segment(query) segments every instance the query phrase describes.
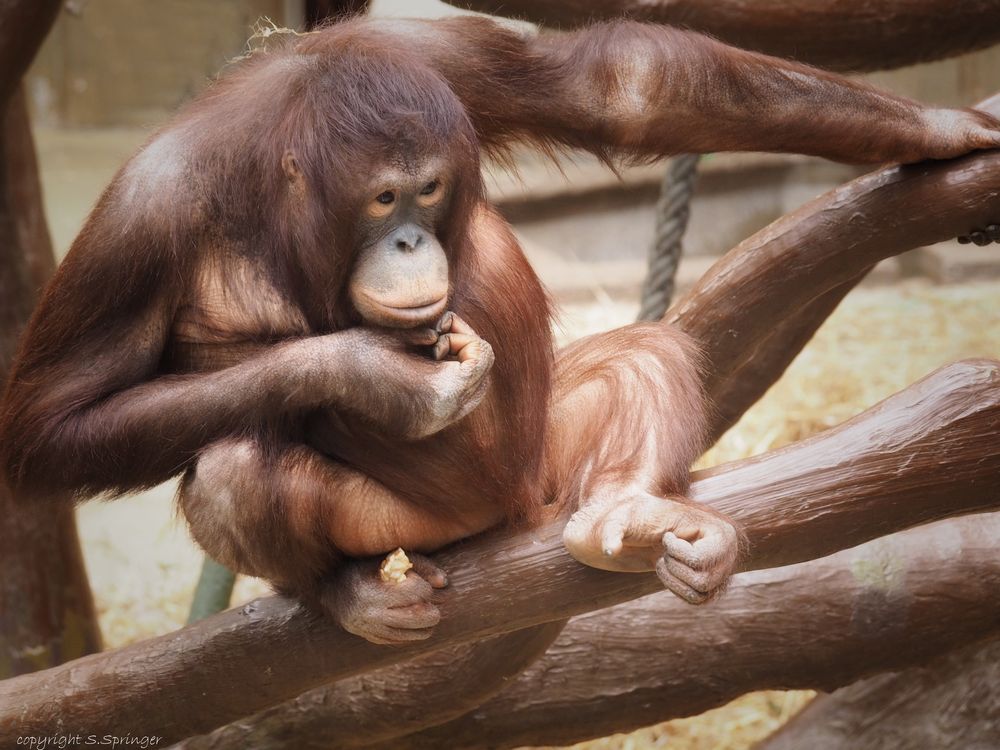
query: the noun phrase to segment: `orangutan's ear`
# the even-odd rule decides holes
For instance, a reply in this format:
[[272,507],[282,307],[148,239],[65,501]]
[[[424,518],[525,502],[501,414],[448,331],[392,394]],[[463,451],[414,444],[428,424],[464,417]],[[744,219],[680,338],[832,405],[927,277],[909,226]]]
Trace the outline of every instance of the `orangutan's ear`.
[[294,153],[290,149],[283,154],[281,162],[283,171],[290,182],[294,184],[304,184],[304,176]]

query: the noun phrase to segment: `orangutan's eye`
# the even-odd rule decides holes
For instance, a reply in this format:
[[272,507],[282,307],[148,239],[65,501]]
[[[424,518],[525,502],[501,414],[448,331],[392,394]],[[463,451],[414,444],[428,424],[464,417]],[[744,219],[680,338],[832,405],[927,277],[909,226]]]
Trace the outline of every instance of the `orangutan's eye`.
[[378,195],[375,200],[379,203],[384,205],[388,205],[392,204],[395,200],[395,194],[391,191],[385,191]]
[[432,207],[437,205],[442,199],[445,194],[442,183],[440,179],[436,179],[429,182],[420,189],[417,198],[418,205],[425,207]]

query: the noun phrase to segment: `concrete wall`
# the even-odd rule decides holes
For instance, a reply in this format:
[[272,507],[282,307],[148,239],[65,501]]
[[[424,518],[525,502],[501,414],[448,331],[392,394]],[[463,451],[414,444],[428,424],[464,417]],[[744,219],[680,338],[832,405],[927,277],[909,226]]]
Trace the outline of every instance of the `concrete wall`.
[[[153,126],[197,92],[231,59],[243,53],[255,24],[267,18],[282,27],[301,28],[304,15],[304,0],[83,0],[62,13],[27,78],[35,122],[47,125],[83,126]],[[373,13],[385,16],[439,16],[460,12],[436,0],[373,0]]]
[[63,11],[28,77],[28,88],[37,122],[81,126],[135,125],[147,126],[157,123],[198,91],[231,58],[242,53],[253,24],[263,16],[285,25],[289,7],[298,5],[279,0],[89,0],[78,14]]

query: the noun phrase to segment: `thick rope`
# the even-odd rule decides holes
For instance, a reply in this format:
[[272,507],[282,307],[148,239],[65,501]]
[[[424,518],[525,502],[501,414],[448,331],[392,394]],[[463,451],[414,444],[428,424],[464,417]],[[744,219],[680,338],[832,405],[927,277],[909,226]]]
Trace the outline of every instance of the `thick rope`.
[[682,252],[682,241],[688,222],[699,158],[699,154],[681,154],[671,159],[662,183],[660,196],[657,203],[657,220],[654,241],[649,252],[647,276],[644,282],[638,321],[653,321],[661,319],[669,307],[675,288],[675,279]]

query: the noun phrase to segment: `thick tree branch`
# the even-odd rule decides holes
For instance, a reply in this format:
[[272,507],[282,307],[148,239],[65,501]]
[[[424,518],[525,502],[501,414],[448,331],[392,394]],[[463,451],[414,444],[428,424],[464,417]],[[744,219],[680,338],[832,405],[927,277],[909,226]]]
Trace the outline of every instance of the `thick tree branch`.
[[[878,261],[913,248],[950,239],[997,220],[996,196],[1000,191],[1000,150],[969,155],[957,160],[890,167],[859,178],[817,198],[739,244],[710,269],[697,285],[668,312],[667,319],[685,330],[701,344],[708,357],[706,390],[723,399],[716,434],[756,400],[781,375],[772,368],[788,366],[791,345],[801,347],[843,295]],[[1000,95],[979,105],[985,112],[1000,113]],[[738,375],[743,380],[739,386],[733,385]]]
[[955,3],[951,0],[875,0],[863,3],[838,0],[609,0],[445,0],[458,7],[561,28],[578,27],[594,21],[626,18],[681,27],[706,33],[735,46],[809,63],[832,70],[857,72],[888,69],[945,58],[992,46],[1000,41],[1000,0]]
[[[769,739],[756,746],[754,750],[796,750],[800,748],[863,748],[867,750],[924,750],[931,748],[996,748],[1000,739],[1000,691],[1000,638],[994,638],[985,643],[975,643],[926,663],[916,663],[901,672],[879,675],[845,687],[830,695],[820,696]],[[967,643],[964,631],[953,634],[953,644]],[[942,598],[942,611],[949,614],[953,604]],[[980,608],[987,603],[985,599],[972,605]]]
[[[432,639],[410,647],[389,649],[372,645],[313,618],[280,597],[264,599],[168,635],[0,684],[0,744],[21,734],[42,733],[56,721],[83,733],[136,732],[161,734],[172,741],[203,732],[300,694],[304,690],[447,646],[597,610],[660,590],[659,581],[651,574],[615,574],[584,567],[568,556],[561,542],[561,520],[515,535],[495,534],[459,545],[437,556],[452,582],[441,605],[443,620]],[[784,565],[824,555],[915,524],[1000,506],[1000,446],[994,438],[1000,414],[1000,364],[986,361],[955,363],[836,429],[771,454],[697,474],[692,495],[742,521],[751,544],[745,570]]]
[[[1000,632],[1000,600],[994,593],[1000,583],[1000,562],[995,541],[1000,531],[1000,513],[944,521],[906,531],[815,561],[737,576],[724,598],[695,610],[665,592],[571,621],[549,651],[512,684],[472,714],[418,734],[365,745],[356,738],[352,746],[375,750],[420,750],[447,747],[503,749],[528,744],[567,745],[677,717],[695,715],[753,690],[806,688],[832,690],[878,672],[915,666],[958,646]],[[327,707],[302,716],[280,714],[302,750],[341,745],[321,743],[335,732],[322,718],[340,719],[335,700],[352,693],[354,679],[329,688]],[[278,709],[211,735],[226,742],[190,743],[191,748],[274,750],[282,746],[277,721],[264,721]],[[840,744],[817,741],[824,733],[801,732],[774,748],[871,747],[834,721],[824,721],[827,739],[839,730]],[[901,708],[940,675],[933,669],[919,670],[921,679],[888,703],[869,701],[867,717],[881,716],[886,704]],[[943,747],[949,743],[927,742],[920,747]],[[995,709],[996,699],[984,702]]]
[[716,381],[716,390],[713,397],[714,407],[711,426],[713,437],[719,437],[732,427],[747,410],[760,399],[785,371],[843,299],[864,277],[870,269],[866,269],[856,277],[820,295],[776,325],[772,334],[749,352],[726,381]]
[[[963,227],[982,226],[982,216],[997,217],[992,201],[1000,178],[1000,154],[994,152],[984,174],[962,183],[955,193],[948,192],[954,176],[970,176],[962,161],[923,165],[945,170],[912,181],[911,167],[891,167],[859,179],[826,194],[747,239],[724,256],[666,317],[701,341],[708,360],[706,389],[715,402],[712,436],[717,440],[780,376],[851,289],[861,281],[878,260],[964,233]],[[904,183],[909,193],[925,195],[939,188],[946,209],[958,206],[945,225],[911,221],[916,212],[905,209],[901,215],[891,185]],[[811,266],[824,260],[840,269],[836,279],[829,280]],[[1000,94],[976,105],[982,110],[1000,116]],[[935,211],[938,221],[945,211]]]
[[[252,718],[226,726],[207,736],[195,737],[178,744],[175,748],[209,750],[256,748],[312,747],[317,749],[362,747],[374,742],[386,742],[460,717],[482,705],[512,682],[550,647],[564,626],[564,620],[438,651],[414,660],[339,682],[329,688],[319,688]],[[447,740],[439,747],[452,747]]]

